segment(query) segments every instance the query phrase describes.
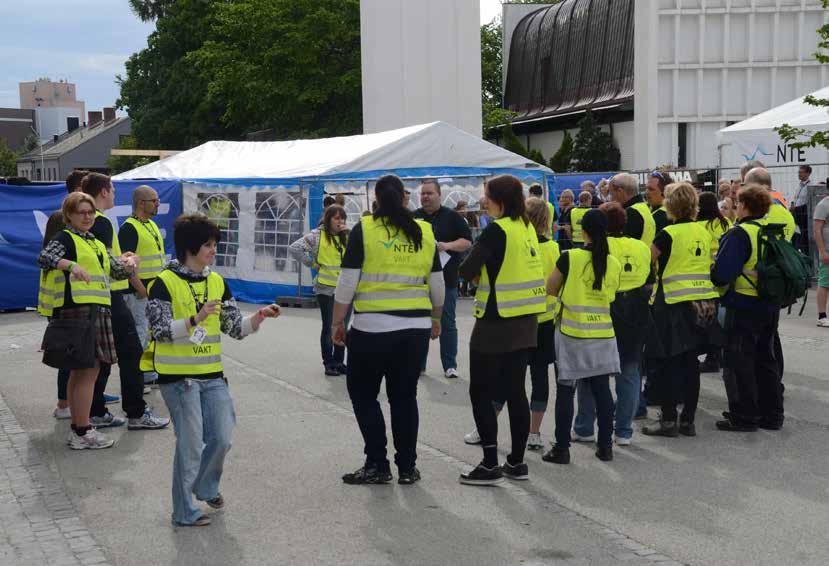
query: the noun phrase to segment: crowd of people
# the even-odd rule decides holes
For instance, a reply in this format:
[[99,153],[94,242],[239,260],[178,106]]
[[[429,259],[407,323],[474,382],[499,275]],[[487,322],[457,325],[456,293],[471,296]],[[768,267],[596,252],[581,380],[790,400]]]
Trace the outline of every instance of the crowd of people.
[[[528,199],[518,178],[504,174],[487,180],[482,205],[488,218],[475,242],[462,212],[442,206],[440,182],[427,178],[420,188],[420,207],[412,214],[403,182],[391,174],[376,181],[374,209],[349,230],[344,203],[331,198],[317,227],[290,246],[292,256],[316,272],[313,285],[321,317],[320,348],[324,375],[343,375],[364,445],[365,463],[341,478],[347,485],[391,482],[385,422],[377,394],[385,377],[399,484],[420,481],[416,449],[419,419],[416,384],[425,371],[430,340],[438,340],[445,378],[458,378],[456,308],[460,279],[474,284],[474,326],[469,339],[469,393],[475,427],[463,441],[482,446],[482,462],[459,476],[463,484],[488,485],[530,477],[524,451],[544,449],[541,428],[550,395],[550,365],[555,382],[554,441],[542,461],[569,464],[571,442],[595,443],[599,460],[613,461],[613,444],[628,446],[634,441],[634,420],[647,418],[647,405],[660,406],[659,418],[641,429],[642,434],[665,437],[695,436],[702,353],[704,370],[722,370],[729,408],[715,425],[722,431],[779,430],[783,424],[783,358],[777,328],[781,306],[758,294],[758,250],[767,225],[781,224],[780,238],[792,239],[797,221],[771,185],[771,177],[761,163],[747,163],[738,182],[720,185],[718,194],[700,192],[688,183],[675,183],[666,172],[652,171],[643,198],[636,176],[621,172],[597,186],[585,181],[579,194],[562,190],[557,210],[534,185]],[[115,443],[98,429],[128,424],[129,430],[163,430],[171,420],[156,415],[142,399],[146,382],[159,386],[176,432],[172,493],[174,525],[199,526],[211,523],[192,497],[214,509],[225,505],[218,486],[236,418],[222,363],[221,333],[238,340],[258,330],[263,320],[281,314],[274,304],[244,318],[220,275],[211,269],[221,237],[220,227],[201,215],[182,215],[173,224],[174,258],[167,263],[161,232],[152,219],[159,209],[159,197],[149,185],[134,189],[133,215],[118,228],[102,213],[113,206],[115,190],[108,176],[76,171],[67,180],[68,195],[49,223],[38,262],[42,270],[38,310],[52,321],[87,319],[94,321],[93,363],[59,366],[57,418],[71,418],[68,446],[73,449],[102,449]],[[818,325],[827,326],[829,200],[815,210],[816,243],[821,259]],[[111,366],[119,363],[124,420],[108,411],[104,392]],[[497,459],[498,414],[507,407],[512,446],[503,464]],[[526,395],[527,367],[531,378],[531,396]]]

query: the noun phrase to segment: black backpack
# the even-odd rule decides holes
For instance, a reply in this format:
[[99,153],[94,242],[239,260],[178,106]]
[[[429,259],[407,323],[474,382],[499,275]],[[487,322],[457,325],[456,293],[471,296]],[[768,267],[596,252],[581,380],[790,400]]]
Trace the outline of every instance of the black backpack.
[[804,305],[811,275],[811,260],[797,249],[784,236],[784,224],[764,224],[754,221],[749,222],[759,227],[758,240],[757,282],[756,286],[747,276],[743,275],[756,290],[762,300],[788,308],[803,296]]

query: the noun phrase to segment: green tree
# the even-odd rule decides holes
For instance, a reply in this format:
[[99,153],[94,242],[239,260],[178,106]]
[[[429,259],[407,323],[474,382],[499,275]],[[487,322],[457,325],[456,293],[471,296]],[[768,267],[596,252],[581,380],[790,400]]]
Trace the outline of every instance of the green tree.
[[[794,148],[815,147],[819,146],[829,149],[829,131],[812,131],[804,128],[794,127],[787,124],[774,128],[782,140]],[[814,54],[816,59],[822,64],[829,63],[829,55],[825,55],[825,50],[829,50],[829,22],[820,27],[817,31],[820,38],[818,45],[819,51]],[[809,95],[804,98],[804,103],[817,107],[829,108],[829,99],[816,97]],[[824,9],[829,8],[829,0],[822,0]]]
[[185,58],[207,81],[207,101],[224,108],[220,121],[225,127],[241,132],[272,130],[277,138],[324,137],[360,133],[362,128],[359,0],[249,0],[245,2],[218,2],[215,7],[215,18],[210,38],[198,49]]
[[601,130],[595,122],[592,112],[588,111],[578,124],[579,130],[574,141],[572,156],[572,170],[587,172],[619,170],[621,155],[610,133]]
[[0,176],[5,177],[17,176],[17,162],[18,154],[10,148],[5,139],[0,138]]
[[514,133],[511,124],[507,123],[503,128],[501,133],[503,142],[503,147],[509,151],[525,157],[529,157],[529,153],[527,149],[520,141]]
[[568,130],[565,130],[562,142],[558,150],[550,159],[549,166],[553,171],[560,172],[565,172],[570,170],[572,156],[574,145],[574,141]]

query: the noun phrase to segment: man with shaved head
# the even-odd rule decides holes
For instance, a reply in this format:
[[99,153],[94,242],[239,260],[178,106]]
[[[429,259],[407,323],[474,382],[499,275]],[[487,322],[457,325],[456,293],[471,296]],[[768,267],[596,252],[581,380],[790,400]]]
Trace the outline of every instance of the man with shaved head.
[[[149,342],[148,323],[145,311],[147,300],[147,290],[151,282],[157,277],[164,267],[165,259],[163,236],[152,218],[158,214],[160,203],[157,192],[151,186],[141,185],[133,191],[133,214],[120,228],[118,238],[123,252],[131,251],[141,258],[137,277],[130,278],[130,287],[124,291],[125,300],[133,315],[142,347],[146,349]],[[154,373],[146,373],[144,376],[145,382],[153,382],[158,376]]]
[[756,167],[751,169],[745,174],[744,181],[745,184],[758,184],[765,187],[772,199],[772,205],[767,215],[767,222],[773,224],[784,224],[784,236],[791,242],[794,235],[796,225],[793,215],[789,212],[786,201],[781,194],[773,190],[771,176],[768,170],[762,167]]

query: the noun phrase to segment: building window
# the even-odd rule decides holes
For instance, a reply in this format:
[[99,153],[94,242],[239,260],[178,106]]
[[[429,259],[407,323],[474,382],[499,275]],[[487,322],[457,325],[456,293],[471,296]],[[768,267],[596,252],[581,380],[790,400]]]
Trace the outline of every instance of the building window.
[[678,148],[677,167],[687,167],[687,123],[678,123]]
[[36,180],[39,181],[41,180],[41,170],[42,169],[38,168],[36,170]]

